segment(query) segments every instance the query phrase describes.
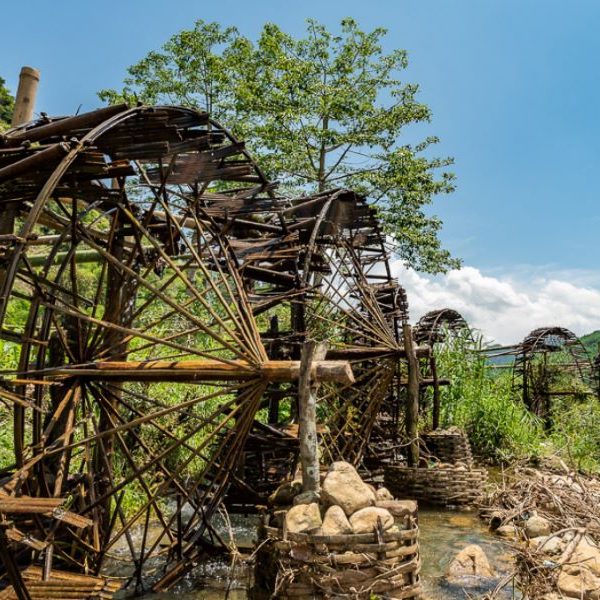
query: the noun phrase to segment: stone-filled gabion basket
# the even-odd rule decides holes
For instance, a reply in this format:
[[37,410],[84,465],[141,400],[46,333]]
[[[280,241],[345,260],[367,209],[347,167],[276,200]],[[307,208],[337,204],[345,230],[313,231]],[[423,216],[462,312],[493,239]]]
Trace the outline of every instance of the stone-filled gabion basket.
[[475,505],[480,501],[487,478],[487,470],[482,468],[467,468],[463,466],[449,465],[427,468],[415,468],[400,466],[389,466],[385,468],[384,475],[385,484],[392,494],[400,494],[404,497],[414,499],[424,503],[447,506],[459,506],[463,507]]
[[417,600],[421,598],[419,544],[418,540],[419,532],[415,510],[396,520],[396,530],[386,531],[380,530],[370,534],[318,535],[307,533],[284,533],[283,529],[269,526],[268,521],[263,527],[264,540],[258,554],[253,598],[274,597],[284,599],[308,600],[317,598],[338,599],[347,598],[368,600],[372,598]]
[[441,462],[450,464],[461,463],[469,467],[473,465],[473,459],[471,450],[467,435],[462,431],[456,428],[445,430],[437,430],[422,434],[421,437],[427,451]]

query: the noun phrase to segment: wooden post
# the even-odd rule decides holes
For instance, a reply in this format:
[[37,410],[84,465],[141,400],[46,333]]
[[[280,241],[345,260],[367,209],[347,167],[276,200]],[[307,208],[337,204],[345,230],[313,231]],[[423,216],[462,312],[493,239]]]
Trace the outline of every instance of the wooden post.
[[[279,332],[279,323],[277,314],[271,317],[268,334],[274,337],[270,347],[269,358],[272,359],[279,359],[281,358],[279,350],[278,338]],[[279,395],[273,393],[269,396],[268,415],[268,423],[276,425],[279,420]],[[277,385],[276,390],[282,389],[281,386]]]
[[302,350],[298,387],[299,391],[299,424],[300,456],[302,468],[303,492],[318,492],[320,488],[320,481],[316,419],[316,396],[319,383],[311,374],[313,361],[321,360],[325,357],[326,351],[325,345],[314,342],[306,342]]
[[407,359],[408,373],[407,392],[406,417],[406,432],[409,442],[407,457],[407,461],[409,466],[413,467],[418,465],[419,457],[418,424],[419,400],[419,365],[414,346],[411,326],[408,324],[403,324],[403,340]]
[[40,76],[40,72],[35,68],[24,66],[21,70],[19,79],[19,83],[17,91],[11,125],[14,127],[32,120],[37,92]]
[[433,383],[433,413],[432,426],[433,430],[439,429],[440,415],[440,387],[437,372],[437,366],[435,357],[432,352],[430,359],[430,365]]
[[[31,120],[33,113],[39,78],[39,71],[30,67],[22,67],[20,76],[11,123],[13,127]],[[15,460],[17,467],[22,467],[23,461],[24,445],[23,441],[25,425],[24,418],[24,408],[16,406],[13,414],[14,426],[13,441],[15,452]],[[0,235],[13,234],[18,211],[18,204],[14,202],[8,202],[3,204],[0,214]],[[0,268],[0,288],[4,287],[6,275],[6,265]]]

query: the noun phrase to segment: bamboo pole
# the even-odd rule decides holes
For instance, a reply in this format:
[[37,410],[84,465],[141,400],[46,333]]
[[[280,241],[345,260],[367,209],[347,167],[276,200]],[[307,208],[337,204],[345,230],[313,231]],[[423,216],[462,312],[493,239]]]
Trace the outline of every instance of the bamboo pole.
[[[214,380],[223,381],[261,379],[272,382],[287,382],[300,380],[303,361],[271,360],[255,365],[243,360],[219,361],[221,360],[201,360],[165,361],[158,360],[145,362],[131,361],[111,361],[99,362],[83,367],[62,367],[50,370],[49,376],[58,378],[71,377],[83,377],[98,380],[159,381],[163,380],[176,381],[191,381]],[[349,361],[312,360],[309,378],[316,382],[334,382],[346,385],[354,383],[354,376]]]
[[407,460],[409,466],[417,466],[419,458],[418,425],[419,393],[419,366],[417,357],[415,352],[414,343],[412,335],[412,327],[408,324],[403,324],[403,329],[404,347],[406,352],[408,369],[407,396],[406,413],[406,433],[409,440]]
[[310,341],[304,344],[301,356],[298,387],[299,397],[299,429],[300,455],[302,470],[303,492],[319,492],[320,487],[320,481],[316,419],[316,412],[317,392],[320,380],[313,375],[317,373],[313,366],[323,359],[326,353],[326,348],[324,344]]
[[19,83],[17,91],[11,125],[15,127],[32,120],[40,77],[40,72],[36,69],[25,65],[21,70],[19,78]]
[[[12,126],[15,127],[31,120],[33,114],[39,79],[39,71],[31,67],[24,66],[21,70],[19,82],[12,119]],[[22,466],[23,454],[23,437],[25,425],[24,420],[24,408],[17,405],[14,411],[13,420],[14,424],[13,441],[15,452],[15,459],[18,467]],[[13,234],[19,206],[14,202],[5,204],[0,211],[0,235]],[[7,276],[7,266],[3,265],[0,269],[0,289],[5,287]],[[8,304],[4,298],[4,308]]]

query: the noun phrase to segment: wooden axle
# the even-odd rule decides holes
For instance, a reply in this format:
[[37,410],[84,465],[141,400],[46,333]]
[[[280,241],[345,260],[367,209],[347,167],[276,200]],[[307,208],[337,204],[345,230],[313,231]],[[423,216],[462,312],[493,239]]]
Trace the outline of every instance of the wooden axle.
[[[351,347],[340,349],[328,349],[326,356],[326,360],[364,360],[391,357],[402,358],[406,358],[406,352],[403,347],[393,348],[382,346],[377,346],[367,347]],[[417,358],[426,358],[430,356],[431,352],[431,348],[426,345],[414,347]]]
[[[52,370],[49,376],[58,378],[71,377],[84,377],[96,380],[153,381],[240,381],[258,378],[273,382],[286,382],[298,380],[300,375],[300,361],[269,360],[257,366],[246,361],[238,360],[225,362],[217,360],[156,361],[147,362],[127,361],[123,362],[117,361],[98,362],[91,366],[81,367],[64,367]],[[317,382],[334,382],[346,385],[354,383],[355,379],[349,362],[321,360],[312,363],[311,378]]]

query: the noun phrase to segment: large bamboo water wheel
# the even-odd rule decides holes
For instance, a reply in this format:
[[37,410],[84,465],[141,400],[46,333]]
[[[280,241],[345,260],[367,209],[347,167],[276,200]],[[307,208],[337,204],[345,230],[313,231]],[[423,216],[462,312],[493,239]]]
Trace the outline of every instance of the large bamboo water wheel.
[[[41,120],[10,131],[0,139],[1,259],[0,331],[5,355],[0,394],[4,443],[13,447],[1,464],[0,511],[3,537],[16,546],[9,553],[0,539],[1,559],[18,597],[28,597],[18,569],[21,564],[40,563],[47,578],[55,567],[98,574],[115,558],[130,565],[130,578],[140,589],[160,554],[173,567],[161,573],[156,589],[165,589],[190,567],[204,549],[223,543],[210,521],[238,469],[242,452],[267,387],[273,382],[289,384],[298,378],[298,360],[269,360],[255,319],[271,300],[248,285],[252,264],[239,262],[240,250],[224,236],[232,223],[227,213],[268,197],[270,185],[238,142],[203,113],[176,107],[117,106],[74,117]],[[347,363],[324,361],[314,366],[317,379],[348,384],[352,376]],[[185,523],[182,519],[182,504],[192,509]],[[263,280],[269,276],[264,266],[255,266]]]
[[552,398],[560,396],[575,396],[585,393],[583,389],[576,389],[573,383],[578,381],[591,390],[594,386],[593,366],[586,348],[575,334],[566,328],[553,326],[537,328],[529,333],[513,351],[515,358],[513,369],[513,386],[521,391],[523,402],[535,414],[545,419],[547,425],[551,426]]

